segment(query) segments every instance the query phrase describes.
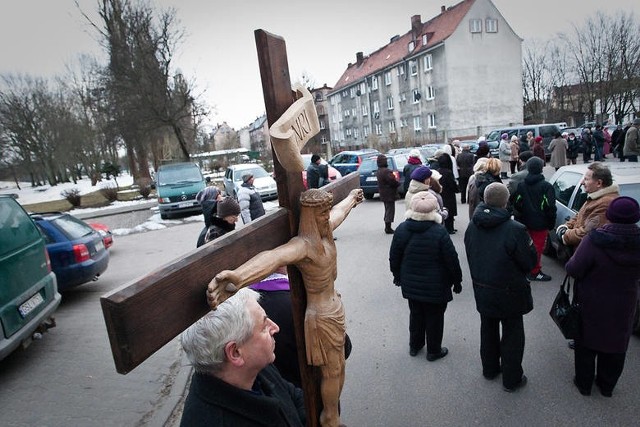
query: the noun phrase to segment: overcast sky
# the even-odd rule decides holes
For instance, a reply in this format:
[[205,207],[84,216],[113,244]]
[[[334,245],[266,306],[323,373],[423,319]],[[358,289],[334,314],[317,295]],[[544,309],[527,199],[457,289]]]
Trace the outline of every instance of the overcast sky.
[[[254,29],[261,29],[282,36],[286,41],[291,79],[296,82],[305,71],[311,76],[316,87],[335,84],[350,62],[355,62],[356,52],[370,53],[386,44],[393,35],[406,33],[410,28],[411,15],[421,15],[423,23],[439,14],[441,5],[451,6],[457,3],[425,0],[326,0],[322,1],[290,0],[151,0],[161,7],[175,7],[188,36],[174,62],[188,78],[194,79],[206,102],[214,108],[210,121],[214,124],[225,121],[237,129],[247,125],[264,112],[264,108],[254,35]],[[0,73],[22,72],[45,77],[63,73],[66,63],[72,62],[80,53],[101,53],[95,32],[80,15],[73,0],[3,0],[0,6]],[[558,32],[572,32],[572,24],[580,25],[599,10],[611,15],[621,10],[632,11],[636,19],[640,19],[640,2],[624,0],[537,0],[492,0],[496,6],[517,34],[525,40],[533,38],[548,40]],[[95,19],[98,0],[78,0],[82,9]]]

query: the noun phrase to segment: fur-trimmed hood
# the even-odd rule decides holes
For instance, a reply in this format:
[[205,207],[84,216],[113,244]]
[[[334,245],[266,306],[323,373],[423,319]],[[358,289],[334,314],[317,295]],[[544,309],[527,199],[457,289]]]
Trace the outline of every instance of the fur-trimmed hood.
[[405,212],[405,219],[411,219],[417,221],[431,221],[441,225],[442,222],[442,216],[438,212],[434,211],[427,213],[422,213],[416,212],[410,209]]

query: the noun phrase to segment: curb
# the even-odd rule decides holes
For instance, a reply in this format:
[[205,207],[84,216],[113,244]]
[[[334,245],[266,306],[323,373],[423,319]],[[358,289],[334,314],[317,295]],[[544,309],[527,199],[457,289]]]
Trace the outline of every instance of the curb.
[[128,213],[136,211],[148,210],[156,206],[159,203],[155,200],[153,200],[148,202],[127,206],[108,208],[101,209],[85,213],[81,212],[72,214],[79,219],[90,219],[121,214]]

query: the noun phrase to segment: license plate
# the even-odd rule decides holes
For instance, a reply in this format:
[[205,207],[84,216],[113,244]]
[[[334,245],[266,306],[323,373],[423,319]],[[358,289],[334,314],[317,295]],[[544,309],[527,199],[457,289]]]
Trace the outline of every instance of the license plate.
[[187,208],[192,206],[192,203],[190,202],[186,202],[188,203],[180,203],[178,204],[178,208]]
[[96,252],[99,252],[105,249],[103,240],[101,239],[95,242],[95,246]]
[[371,177],[367,177],[366,180],[368,182],[377,182],[377,177],[375,176],[369,176]]
[[34,295],[21,305],[20,305],[18,309],[20,314],[23,318],[25,317],[32,311],[37,307],[44,302],[44,300],[40,293],[37,293]]

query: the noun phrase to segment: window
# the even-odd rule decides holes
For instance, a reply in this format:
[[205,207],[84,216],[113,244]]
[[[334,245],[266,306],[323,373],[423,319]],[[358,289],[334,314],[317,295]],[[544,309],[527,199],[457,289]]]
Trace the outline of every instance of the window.
[[377,135],[382,135],[382,124],[380,123],[376,123],[375,126],[375,131]]
[[385,85],[387,86],[391,85],[391,71],[386,71],[384,75]]
[[345,109],[344,113],[344,117],[349,117],[350,115],[350,111],[349,109]]
[[480,19],[471,19],[469,22],[470,28],[470,32],[473,33],[478,33],[482,32],[482,20]]
[[435,118],[435,114],[429,114],[428,117],[428,127],[431,128],[436,128]]
[[423,57],[423,63],[425,72],[432,70],[432,55],[430,54],[428,54]]
[[412,60],[410,62],[409,60],[409,65],[411,73],[412,77],[413,76],[417,75],[418,71],[418,67],[417,62],[418,61]]
[[408,122],[407,119],[401,119],[400,124],[401,128],[403,128],[408,126]]
[[348,94],[347,90],[343,90],[345,91],[342,91],[342,97],[347,97],[348,95]]
[[393,110],[394,107],[393,102],[393,97],[389,96],[391,97],[387,97],[387,109],[389,110]]
[[368,124],[367,126],[366,124],[363,128],[363,137],[365,138],[369,135],[370,131]]
[[351,136],[351,128],[347,128],[346,131],[346,136],[349,137]]
[[405,102],[406,100],[406,95],[405,93],[401,93],[399,96],[400,100],[400,102]]
[[427,99],[429,100],[433,100],[435,97],[435,92],[433,86],[428,86],[427,89]]
[[405,71],[404,66],[404,64],[397,66],[397,75],[399,76],[404,75]]
[[485,28],[487,33],[497,33],[498,31],[498,23],[497,19],[489,18],[487,18],[485,22]]
[[428,36],[425,34],[423,34],[422,37],[422,45],[425,46],[427,45],[428,41]]
[[364,104],[362,106],[362,115],[363,117],[368,115],[368,105]]
[[361,94],[362,94],[366,93],[366,85],[363,81],[360,85],[360,90]]
[[394,120],[391,120],[389,123],[389,133],[396,133],[396,125]]
[[421,98],[421,95],[418,89],[414,89],[413,92],[413,102],[414,104],[419,102]]
[[415,48],[415,43],[416,42],[412,41],[408,43],[408,52],[412,52]]
[[319,120],[319,125],[321,130],[325,129],[325,125],[324,120]]
[[355,89],[356,88],[352,87],[350,89],[350,98],[354,98],[355,96]]
[[352,116],[355,117],[356,117],[356,115],[357,111],[355,107],[353,107],[351,113]]
[[378,88],[378,77],[373,75],[371,85],[372,86],[372,90],[377,90]]
[[354,139],[358,139],[359,135],[359,128],[355,128],[354,127],[353,132]]
[[419,116],[417,116],[413,118],[413,126],[415,131],[420,131],[421,129],[421,117]]
[[373,102],[373,113],[375,114],[380,112],[379,103],[379,101],[377,100]]

